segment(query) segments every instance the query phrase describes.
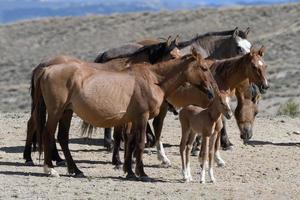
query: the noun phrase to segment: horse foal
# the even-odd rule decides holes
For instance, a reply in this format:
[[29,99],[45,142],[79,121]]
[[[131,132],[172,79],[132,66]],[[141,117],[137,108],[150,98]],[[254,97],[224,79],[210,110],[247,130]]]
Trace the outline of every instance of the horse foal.
[[215,179],[213,175],[213,169],[212,169],[215,151],[215,143],[219,133],[223,125],[222,124],[221,115],[223,114],[227,119],[231,118],[232,114],[229,104],[229,97],[227,93],[223,91],[217,93],[217,95],[210,104],[208,108],[204,109],[199,107],[190,105],[182,109],[179,114],[179,117],[182,129],[182,134],[180,146],[180,152],[182,164],[182,173],[184,180],[188,182],[192,180],[189,158],[193,143],[198,133],[202,138],[202,155],[199,155],[199,160],[202,165],[201,178],[200,182],[205,184],[205,171],[207,167],[207,162],[209,165],[209,176],[212,182],[215,182]]

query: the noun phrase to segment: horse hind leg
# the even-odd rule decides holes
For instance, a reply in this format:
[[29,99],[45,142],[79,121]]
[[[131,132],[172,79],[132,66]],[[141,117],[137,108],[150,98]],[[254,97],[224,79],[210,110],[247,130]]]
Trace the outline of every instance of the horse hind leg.
[[49,113],[45,128],[43,130],[43,135],[44,155],[44,164],[45,162],[44,168],[44,172],[50,176],[55,177],[59,177],[59,175],[57,171],[56,170],[55,171],[52,163],[52,159],[53,145],[55,141],[55,137],[54,136],[58,122],[59,117],[56,116],[58,115],[53,115],[50,113]]
[[36,136],[36,129],[34,123],[33,117],[32,115],[28,121],[27,126],[27,133],[25,146],[23,154],[23,158],[25,159],[25,165],[32,166],[34,165],[34,163],[31,156],[32,145],[34,136]]
[[120,148],[122,137],[124,126],[117,126],[119,127],[114,127],[114,131],[113,135],[114,139],[114,143],[112,159],[112,164],[115,165],[116,170],[117,169],[120,169],[122,165],[122,163],[120,157]]
[[67,162],[68,169],[68,173],[77,177],[82,177],[84,176],[83,172],[79,170],[74,161],[71,155],[68,144],[69,144],[69,130],[73,112],[72,110],[65,110],[63,114],[61,119],[60,120],[59,127],[58,140],[60,144],[65,157]]

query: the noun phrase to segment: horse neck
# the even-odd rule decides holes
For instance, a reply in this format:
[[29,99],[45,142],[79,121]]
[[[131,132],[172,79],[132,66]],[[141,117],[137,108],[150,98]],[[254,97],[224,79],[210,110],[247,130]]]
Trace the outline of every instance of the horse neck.
[[211,120],[214,122],[215,122],[220,118],[222,113],[218,110],[219,105],[218,107],[218,105],[219,103],[217,99],[219,97],[215,97],[213,101],[209,106],[207,109],[209,115]]
[[217,55],[217,51],[228,38],[228,35],[227,37],[221,36],[205,36],[200,38],[193,43],[195,43],[201,46],[206,52],[209,58],[219,59],[224,58],[224,57]]
[[248,77],[247,78],[246,70],[245,70],[247,67],[245,63],[245,56],[240,56],[242,57],[237,57],[229,59],[218,61],[212,66],[212,70],[214,71],[214,76],[220,90],[224,90],[226,91],[235,89],[238,85],[244,81],[246,81]]
[[181,85],[185,82],[187,81],[185,73],[189,66],[192,61],[192,58],[182,58],[180,59],[175,59],[168,61],[156,64],[151,66],[151,71],[155,72],[159,81],[158,85],[159,85],[164,92],[166,97],[167,96],[174,91]]

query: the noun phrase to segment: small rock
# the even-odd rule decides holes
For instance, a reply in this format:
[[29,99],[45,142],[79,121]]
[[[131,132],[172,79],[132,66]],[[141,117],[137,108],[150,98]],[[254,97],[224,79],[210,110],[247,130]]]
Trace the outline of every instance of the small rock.
[[275,169],[275,170],[279,171],[280,170],[277,166]]

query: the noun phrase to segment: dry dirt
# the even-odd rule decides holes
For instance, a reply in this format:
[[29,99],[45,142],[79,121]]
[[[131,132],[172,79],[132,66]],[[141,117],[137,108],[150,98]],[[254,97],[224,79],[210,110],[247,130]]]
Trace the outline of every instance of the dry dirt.
[[[293,98],[299,102],[300,98],[300,73],[299,69],[300,59],[300,4],[285,4],[287,5],[260,7],[242,7],[188,11],[152,13],[127,14],[107,16],[90,16],[74,18],[55,18],[22,22],[0,26],[0,184],[0,199],[121,199],[278,199],[300,199],[300,120],[282,116],[275,117],[278,106],[289,98]],[[192,173],[195,181],[191,183],[182,182],[179,150],[180,126],[176,117],[169,115],[164,126],[163,135],[167,154],[172,162],[172,167],[164,168],[160,166],[154,149],[150,149],[144,156],[146,173],[153,178],[152,182],[127,181],[122,171],[114,169],[110,163],[111,154],[106,152],[101,145],[103,136],[98,133],[92,139],[84,140],[79,133],[80,120],[76,118],[72,121],[70,150],[78,165],[87,178],[73,178],[66,175],[66,167],[56,167],[62,176],[58,178],[50,178],[44,175],[41,166],[29,167],[24,165],[22,155],[27,121],[29,117],[30,99],[28,90],[31,71],[44,57],[61,53],[70,54],[92,61],[100,51],[128,42],[149,38],[180,34],[184,40],[198,33],[220,30],[231,29],[237,26],[244,28],[251,26],[250,40],[256,44],[264,44],[268,49],[265,59],[269,66],[271,88],[260,103],[260,112],[256,121],[251,145],[244,146],[239,138],[239,133],[234,120],[229,121],[229,135],[235,145],[232,151],[221,152],[227,164],[224,168],[215,168],[216,184],[200,185],[199,180],[199,165],[196,157],[192,158]],[[38,154],[34,153],[34,162],[39,164]]]
[[[165,123],[164,132],[165,149],[167,154],[172,162],[172,166],[168,168],[160,167],[154,148],[144,155],[145,171],[154,180],[150,182],[126,181],[124,173],[120,170],[115,170],[110,163],[111,154],[106,152],[102,147],[99,133],[94,135],[93,139],[85,140],[80,136],[80,122],[78,118],[73,120],[71,130],[71,142],[70,146],[71,152],[79,167],[85,174],[87,178],[75,178],[67,176],[65,167],[56,167],[61,176],[57,178],[49,178],[44,175],[41,166],[29,167],[24,165],[22,155],[28,114],[18,113],[0,114],[0,186],[0,199],[10,199],[14,198],[27,199],[148,199],[300,199],[300,193],[300,128],[299,119],[291,119],[287,117],[265,118],[258,118],[256,122],[255,133],[250,145],[244,146],[239,138],[239,133],[234,120],[229,120],[229,133],[235,145],[233,150],[220,152],[227,164],[224,168],[215,167],[215,176],[218,181],[214,184],[208,183],[204,185],[199,183],[199,165],[197,157],[192,157],[191,166],[194,182],[185,184],[182,180],[179,149],[178,145],[180,140],[180,125],[176,117],[169,115]],[[38,153],[34,153],[34,162],[39,165]]]

